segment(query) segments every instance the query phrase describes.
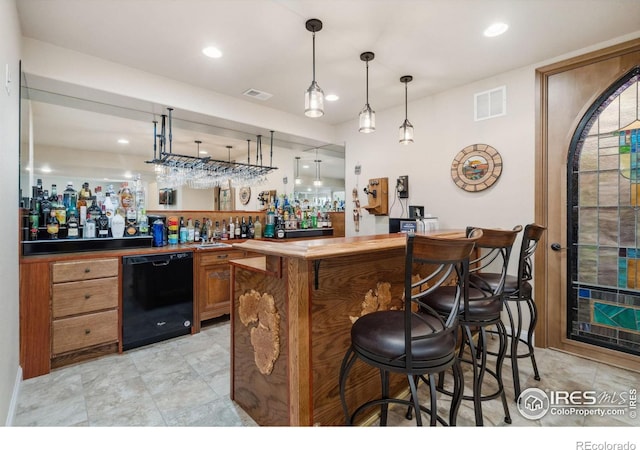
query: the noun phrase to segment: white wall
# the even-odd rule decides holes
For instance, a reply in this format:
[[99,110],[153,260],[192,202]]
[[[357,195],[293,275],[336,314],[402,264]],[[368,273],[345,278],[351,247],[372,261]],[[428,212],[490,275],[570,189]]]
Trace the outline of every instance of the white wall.
[[[16,205],[18,197],[19,131],[20,42],[21,34],[14,0],[0,0],[0,85],[0,165],[3,169],[0,179],[0,191],[7,205]],[[12,424],[17,391],[17,383],[22,378],[19,367],[19,277],[18,242],[10,236],[18,236],[18,221],[15,215],[15,209],[11,206],[7,212],[3,226],[4,239],[0,239],[0,286],[2,286],[2,296],[0,302],[0,423]],[[5,88],[5,70],[8,64],[11,80],[9,94]]]
[[[398,143],[398,129],[404,118],[404,107],[377,112],[377,130],[372,134],[358,133],[357,120],[344,124],[337,136],[347,142],[346,169],[347,211],[352,212],[351,191],[357,184],[361,206],[367,203],[363,189],[370,178],[389,177],[389,207],[394,203],[394,190],[397,178],[402,175],[409,175],[409,198],[405,205],[425,205],[425,212],[439,217],[440,228],[464,228],[468,225],[507,228],[534,221],[534,131],[535,67],[527,67],[426,98],[408,102],[408,118],[415,128],[415,142],[407,146]],[[497,182],[487,190],[476,193],[465,192],[456,186],[451,177],[451,164],[457,153],[465,147],[476,143],[488,144],[497,149],[503,160],[503,171]],[[473,94],[503,85],[507,86],[507,116],[475,122]],[[346,235],[350,236],[388,232],[388,216],[372,216],[363,208],[359,234],[355,232],[352,213],[346,215]],[[402,210],[397,199],[390,213],[390,217],[401,217]],[[354,167],[361,163],[361,175],[356,177]],[[398,95],[402,96],[403,86],[398,82]],[[411,97],[410,83],[407,96]],[[404,218],[409,216],[405,207]]]

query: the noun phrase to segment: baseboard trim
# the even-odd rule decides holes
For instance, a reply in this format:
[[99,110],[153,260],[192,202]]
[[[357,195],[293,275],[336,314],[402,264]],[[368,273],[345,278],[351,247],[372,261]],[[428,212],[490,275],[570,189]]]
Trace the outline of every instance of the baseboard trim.
[[10,427],[13,425],[16,413],[19,394],[21,384],[22,380],[22,376],[23,372],[21,366],[18,366],[12,395],[9,407],[5,426]]

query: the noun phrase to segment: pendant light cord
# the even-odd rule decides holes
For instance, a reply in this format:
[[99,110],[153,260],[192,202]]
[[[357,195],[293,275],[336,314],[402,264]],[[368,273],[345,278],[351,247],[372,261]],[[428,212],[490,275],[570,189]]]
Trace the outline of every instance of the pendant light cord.
[[368,97],[368,60],[366,62],[366,105],[369,106]]
[[407,83],[405,80],[405,121],[407,120],[408,116],[408,109],[407,104],[408,98],[407,91]]
[[313,60],[312,62],[313,78],[313,82],[315,82],[315,31],[313,31],[312,34],[312,55]]

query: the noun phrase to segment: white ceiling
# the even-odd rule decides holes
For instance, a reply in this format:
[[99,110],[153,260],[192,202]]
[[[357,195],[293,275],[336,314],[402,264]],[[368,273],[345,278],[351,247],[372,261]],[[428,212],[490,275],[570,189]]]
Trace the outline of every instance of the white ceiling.
[[[410,101],[490,76],[543,61],[625,35],[640,31],[640,0],[108,0],[16,0],[23,35],[194,85],[233,97],[298,115],[303,115],[304,93],[312,78],[312,35],[305,27],[305,21],[313,17],[323,21],[323,29],[316,33],[316,80],[326,94],[335,93],[341,97],[336,103],[325,102],[325,115],[317,120],[329,124],[337,124],[356,119],[365,102],[365,66],[358,56],[364,51],[375,52],[369,71],[369,102],[376,111],[404,105],[404,86],[398,79],[403,75],[413,75],[413,80],[408,87]],[[482,31],[496,20],[509,24],[508,32],[498,37],[485,38]],[[206,58],[200,51],[206,45],[216,45],[225,54],[219,59]],[[266,102],[242,96],[247,89],[255,89],[273,94]]]

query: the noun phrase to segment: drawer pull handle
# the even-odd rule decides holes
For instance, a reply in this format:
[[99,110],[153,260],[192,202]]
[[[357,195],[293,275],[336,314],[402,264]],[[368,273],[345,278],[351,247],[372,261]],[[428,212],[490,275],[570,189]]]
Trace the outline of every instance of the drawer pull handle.
[[87,273],[88,273],[92,270],[91,269],[87,267],[88,268],[85,268],[84,272]]
[[85,293],[84,298],[88,300],[91,296],[91,294],[86,294]]
[[222,255],[217,255],[217,258],[220,259],[224,259],[228,258],[228,255],[226,254]]
[[91,331],[90,329],[85,329],[85,335],[89,335]]

